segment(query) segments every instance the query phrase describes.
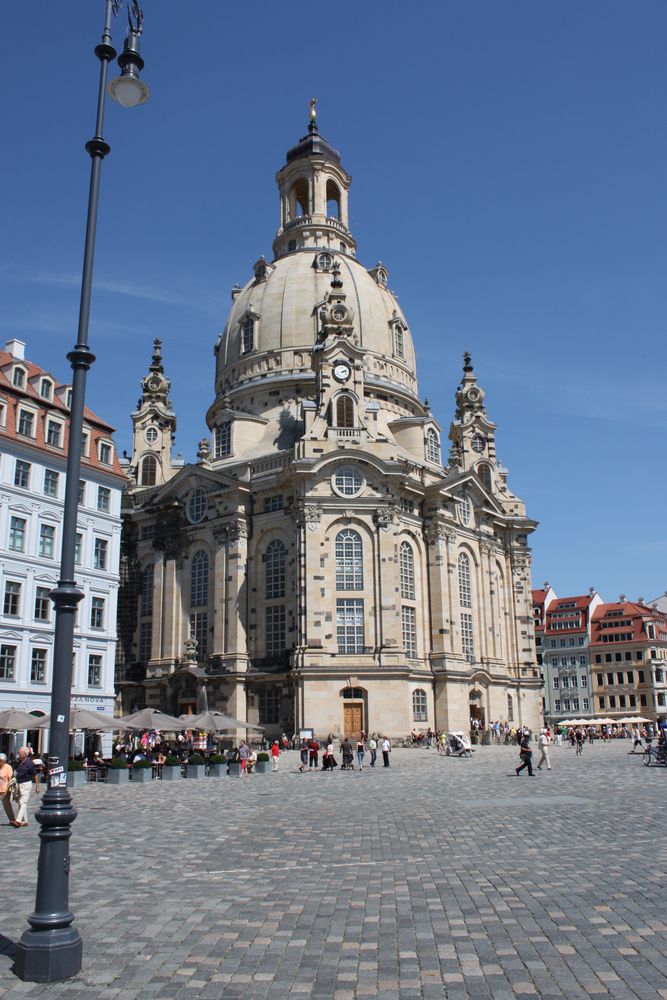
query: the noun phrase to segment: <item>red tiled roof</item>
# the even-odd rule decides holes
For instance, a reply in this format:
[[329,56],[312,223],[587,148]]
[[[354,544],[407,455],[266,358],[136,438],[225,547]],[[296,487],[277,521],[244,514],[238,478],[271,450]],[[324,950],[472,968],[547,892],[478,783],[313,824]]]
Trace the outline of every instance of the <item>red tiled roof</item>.
[[[667,615],[653,608],[638,602],[601,603],[595,610],[591,619],[591,644],[607,648],[622,642],[642,642],[646,643],[667,642]],[[604,642],[602,637],[606,635],[631,634],[631,638]],[[648,638],[645,627],[649,622],[656,626],[656,638]],[[611,628],[601,628],[603,623],[619,621],[618,629],[613,632]],[[630,620],[630,625],[623,625],[619,623]]]
[[[55,456],[66,458],[67,454],[69,431],[69,408],[58,395],[58,391],[65,387],[69,388],[69,384],[59,382],[51,373],[29,361],[17,358],[6,351],[0,349],[0,395],[7,401],[7,411],[4,429],[0,427],[0,437],[20,441],[21,445]],[[111,475],[126,479],[119,462],[116,448],[114,443],[112,465],[108,466],[99,461],[97,443],[101,439],[111,439],[114,428],[85,406],[84,411],[84,424],[90,435],[89,456],[82,456],[82,469],[93,468]],[[17,421],[18,407],[21,402],[29,403],[40,412],[35,426],[36,436],[32,438],[17,434]],[[51,446],[46,441],[45,433],[47,416],[56,416],[64,418],[65,434],[62,448]],[[16,364],[22,367],[27,371],[25,385],[21,388],[14,386],[11,381],[11,371]],[[54,383],[50,400],[42,397],[39,391],[39,381],[46,376]]]

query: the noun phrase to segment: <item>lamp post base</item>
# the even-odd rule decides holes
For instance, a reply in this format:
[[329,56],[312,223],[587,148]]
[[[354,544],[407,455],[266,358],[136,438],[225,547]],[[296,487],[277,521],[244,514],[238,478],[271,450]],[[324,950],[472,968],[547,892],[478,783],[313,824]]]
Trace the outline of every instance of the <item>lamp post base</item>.
[[68,927],[47,931],[26,930],[17,945],[14,972],[19,979],[30,982],[41,983],[57,982],[72,978],[80,972],[82,963],[82,941],[77,929],[73,927]]

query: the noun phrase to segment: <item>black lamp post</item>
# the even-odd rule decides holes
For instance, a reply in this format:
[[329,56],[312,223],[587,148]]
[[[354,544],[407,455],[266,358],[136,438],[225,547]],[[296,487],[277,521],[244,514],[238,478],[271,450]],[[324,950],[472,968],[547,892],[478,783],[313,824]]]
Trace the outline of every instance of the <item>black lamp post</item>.
[[[73,636],[77,606],[83,596],[74,579],[76,529],[86,374],[95,359],[88,346],[88,335],[101,163],[111,149],[102,137],[108,66],[117,54],[111,43],[111,17],[119,13],[123,0],[105,0],[105,24],[101,43],[94,49],[100,63],[100,72],[95,136],[85,145],[91,159],[91,169],[77,343],[67,356],[73,370],[60,579],[50,595],[55,607],[54,659],[48,763],[48,786],[36,815],[41,827],[35,911],[28,917],[29,926],[17,946],[15,972],[20,979],[33,982],[54,982],[74,977],[81,970],[82,942],[69,908],[70,828],[77,814],[66,785],[69,744],[69,722],[72,674]],[[108,86],[112,97],[125,107],[136,106],[148,100],[149,90],[138,76],[144,62],[138,54],[143,15],[136,0],[128,0],[129,33],[119,60],[122,75]]]

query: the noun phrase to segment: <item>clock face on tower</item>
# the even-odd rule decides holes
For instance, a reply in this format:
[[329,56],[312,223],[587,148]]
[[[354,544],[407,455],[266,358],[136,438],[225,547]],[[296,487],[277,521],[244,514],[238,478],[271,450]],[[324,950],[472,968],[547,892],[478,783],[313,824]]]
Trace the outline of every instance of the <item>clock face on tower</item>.
[[337,362],[333,368],[333,374],[335,379],[340,382],[344,382],[349,379],[351,372],[349,365],[345,362]]

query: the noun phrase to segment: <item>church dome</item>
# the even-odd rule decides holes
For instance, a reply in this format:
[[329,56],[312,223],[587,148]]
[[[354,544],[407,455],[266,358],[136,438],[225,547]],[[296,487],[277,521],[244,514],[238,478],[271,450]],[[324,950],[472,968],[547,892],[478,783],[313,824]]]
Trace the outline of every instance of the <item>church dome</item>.
[[[339,331],[366,354],[367,385],[373,390],[404,398],[410,410],[418,394],[413,340],[398,302],[388,287],[388,272],[380,262],[368,271],[356,258],[356,244],[348,227],[348,195],[351,179],[341,165],[339,153],[319,135],[313,101],[308,134],[288,151],[285,163],[276,176],[280,194],[280,224],[273,244],[274,258],[271,263],[262,258],[254,264],[254,276],[242,289],[237,287],[232,292],[233,303],[225,328],[216,346],[216,396],[231,396],[237,401],[260,380],[292,382],[302,393],[311,391],[303,382],[313,383],[312,350],[321,340],[328,313],[344,315]],[[343,309],[330,309],[330,302],[335,299]],[[337,321],[329,316],[329,328]]]
[[350,314],[351,336],[359,347],[375,357],[368,359],[370,372],[390,383],[393,390],[399,382],[412,396],[417,392],[414,346],[404,317],[396,298],[387,286],[387,272],[381,264],[368,271],[352,256],[312,247],[279,258],[270,264],[261,260],[256,266],[256,277],[237,293],[217,350],[217,391],[242,387],[245,381],[255,382],[262,371],[270,372],[274,379],[281,370],[293,377],[301,366],[310,373],[309,353],[316,344],[322,323],[321,313],[334,280],[339,282]]

